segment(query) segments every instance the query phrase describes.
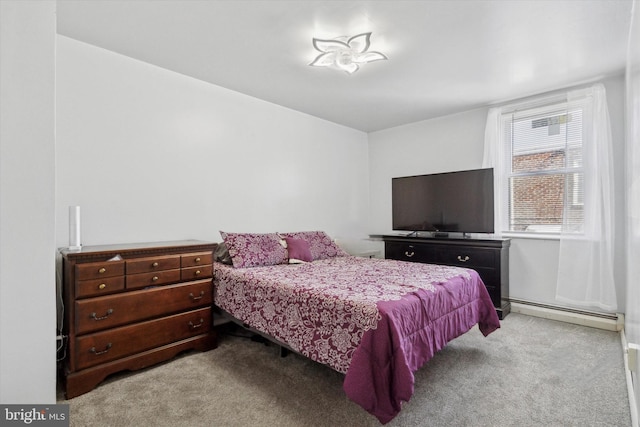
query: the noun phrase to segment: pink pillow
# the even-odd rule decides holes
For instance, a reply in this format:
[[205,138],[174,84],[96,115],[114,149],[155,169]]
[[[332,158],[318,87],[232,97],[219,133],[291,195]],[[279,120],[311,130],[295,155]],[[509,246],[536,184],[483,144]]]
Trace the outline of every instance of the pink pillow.
[[220,231],[221,236],[229,251],[234,268],[239,268],[265,266],[280,264],[287,262],[287,251],[280,243],[280,237],[274,233],[263,234],[253,233],[228,233]]
[[281,238],[287,238],[287,237],[304,240],[309,244],[310,250],[313,260],[316,260],[342,256],[348,256],[348,253],[343,250],[323,231],[309,231],[305,232],[298,232],[280,233]]
[[290,260],[297,260],[307,262],[314,261],[311,253],[309,244],[305,240],[288,237],[284,237],[287,244],[287,248],[288,254]]

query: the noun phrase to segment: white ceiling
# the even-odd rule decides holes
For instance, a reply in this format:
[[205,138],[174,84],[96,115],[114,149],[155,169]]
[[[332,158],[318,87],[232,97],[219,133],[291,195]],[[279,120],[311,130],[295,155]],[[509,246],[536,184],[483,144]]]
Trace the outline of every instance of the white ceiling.
[[[366,132],[374,131],[573,85],[624,71],[632,4],[631,0],[539,0],[311,1],[255,0],[251,1],[93,0],[57,0],[58,33],[88,43],[189,76]],[[390,59],[367,64],[353,74],[308,65],[319,53],[312,46],[312,37],[330,38],[369,32],[373,32],[370,49],[386,54]]]

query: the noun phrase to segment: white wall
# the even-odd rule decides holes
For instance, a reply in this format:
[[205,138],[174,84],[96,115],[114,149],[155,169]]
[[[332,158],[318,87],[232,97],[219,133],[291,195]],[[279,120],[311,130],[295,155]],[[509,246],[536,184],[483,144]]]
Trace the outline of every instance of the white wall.
[[42,404],[55,403],[56,364],[55,317],[54,173],[55,2],[51,1],[28,2],[2,0],[0,4],[0,176],[0,338],[0,402],[4,404]]
[[[627,258],[628,262],[627,277],[627,309],[625,319],[625,331],[628,342],[640,345],[640,289],[637,279],[640,274],[640,264],[638,260],[640,256],[640,0],[635,0],[633,7],[633,16],[629,40],[626,84],[627,118],[627,176],[628,200],[627,207],[628,239]],[[635,417],[640,407],[640,360],[637,360],[633,377],[633,388],[629,395],[635,395]]]
[[369,134],[369,176],[371,212],[371,233],[390,233],[392,224],[391,205],[391,178],[396,177],[479,168],[482,164],[484,129],[486,122],[487,109],[477,109],[466,112],[414,123]]
[[68,247],[68,205],[80,205],[82,212],[82,239],[84,245],[155,241],[193,238],[220,241],[219,230],[263,232],[323,229],[336,238],[365,237],[368,218],[368,151],[366,134],[194,79],[62,36],[57,37],[57,49],[56,244]]
[[[415,123],[369,134],[371,213],[370,234],[393,233],[391,227],[391,177],[442,172],[478,168],[482,167],[483,147],[487,108],[481,108],[465,112]],[[557,274],[559,246],[557,240],[547,240],[514,238],[511,243],[510,254],[510,297],[548,304],[559,305],[555,300],[555,287]],[[617,237],[616,276],[620,312],[625,310],[624,214],[624,83],[622,75],[603,80],[607,92],[614,144],[614,162],[616,166],[616,233]]]

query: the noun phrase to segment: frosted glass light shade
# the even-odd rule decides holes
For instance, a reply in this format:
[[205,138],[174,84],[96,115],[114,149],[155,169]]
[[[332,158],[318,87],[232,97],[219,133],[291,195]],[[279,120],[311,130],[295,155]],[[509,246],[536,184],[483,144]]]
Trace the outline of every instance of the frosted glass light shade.
[[308,65],[319,67],[327,67],[344,71],[351,74],[358,70],[360,65],[379,60],[384,60],[388,59],[384,54],[374,51],[369,51],[371,32],[356,35],[350,38],[342,37],[334,39],[323,39],[313,38],[313,47],[321,53]]

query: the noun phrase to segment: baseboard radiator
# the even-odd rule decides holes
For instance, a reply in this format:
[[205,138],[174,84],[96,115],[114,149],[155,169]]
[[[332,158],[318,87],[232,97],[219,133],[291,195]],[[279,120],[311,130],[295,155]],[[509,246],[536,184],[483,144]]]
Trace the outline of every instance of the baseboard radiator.
[[621,331],[624,326],[624,315],[619,313],[602,313],[564,307],[551,305],[524,300],[511,298],[511,312],[518,313],[555,320],[613,331]]

